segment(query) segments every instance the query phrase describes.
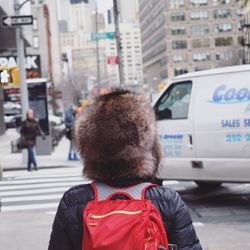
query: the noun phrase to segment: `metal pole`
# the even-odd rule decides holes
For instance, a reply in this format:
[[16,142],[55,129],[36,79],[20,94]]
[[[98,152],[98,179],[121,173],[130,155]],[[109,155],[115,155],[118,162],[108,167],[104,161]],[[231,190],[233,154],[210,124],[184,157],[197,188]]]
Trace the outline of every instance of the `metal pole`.
[[96,52],[97,68],[97,86],[100,86],[100,66],[99,51],[99,46],[98,31],[98,11],[96,6],[95,18],[96,28]]
[[[26,79],[25,59],[24,48],[24,43],[22,33],[22,29],[21,27],[17,27],[16,30],[16,43],[17,47],[18,65],[19,69],[20,85],[21,100],[22,114],[22,120],[25,120],[26,118],[26,113],[29,107],[28,98],[28,93]],[[14,0],[14,5],[15,13],[18,17],[20,14],[20,7],[19,2],[18,0]]]
[[117,48],[118,59],[119,77],[120,87],[123,87],[125,85],[124,82],[123,62],[122,57],[121,44],[120,33],[119,26],[119,22],[118,18],[119,14],[117,3],[117,0],[113,0],[114,15],[115,27],[116,42]]

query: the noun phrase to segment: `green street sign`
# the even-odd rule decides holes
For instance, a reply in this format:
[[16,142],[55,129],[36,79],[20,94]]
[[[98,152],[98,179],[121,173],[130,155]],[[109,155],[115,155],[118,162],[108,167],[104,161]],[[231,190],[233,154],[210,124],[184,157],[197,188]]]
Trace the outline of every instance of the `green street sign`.
[[107,32],[103,33],[91,33],[91,40],[93,41],[107,39],[113,40],[115,37],[115,32]]

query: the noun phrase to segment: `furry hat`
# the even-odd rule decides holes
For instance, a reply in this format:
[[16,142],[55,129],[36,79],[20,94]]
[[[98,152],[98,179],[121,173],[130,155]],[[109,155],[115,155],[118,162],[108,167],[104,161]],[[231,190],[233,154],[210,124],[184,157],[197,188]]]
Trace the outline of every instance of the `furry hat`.
[[126,90],[114,90],[112,93],[97,97],[77,116],[74,126],[74,136],[77,149],[83,161],[84,165],[83,173],[90,179],[106,182],[109,181],[130,178],[141,178],[147,180],[153,178],[157,172],[159,163],[161,159],[161,151],[156,130],[155,115],[153,110],[147,101],[142,95],[136,94]]

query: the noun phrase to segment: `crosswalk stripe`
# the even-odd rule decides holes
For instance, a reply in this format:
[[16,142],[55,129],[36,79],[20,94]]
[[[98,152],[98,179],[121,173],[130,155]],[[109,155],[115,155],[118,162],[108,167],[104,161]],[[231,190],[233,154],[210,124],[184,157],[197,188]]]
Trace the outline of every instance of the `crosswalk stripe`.
[[10,211],[14,211],[27,210],[31,210],[35,209],[35,210],[39,209],[52,208],[56,208],[58,207],[58,203],[43,203],[39,204],[34,204],[22,205],[6,206],[1,207],[1,211],[3,212]]
[[49,212],[54,214],[61,198],[62,198],[64,192],[74,186],[90,183],[82,175],[82,167],[73,168],[69,167],[70,168],[43,169],[36,172],[27,172],[26,170],[12,171],[4,172],[4,179],[0,183],[0,192],[1,208],[0,212],[19,211],[40,210],[44,212]]
[[4,204],[8,202],[15,202],[22,201],[20,202],[29,201],[36,201],[53,200],[62,198],[62,194],[64,193],[59,193],[61,194],[53,194],[33,196],[26,196],[10,197],[3,197],[1,200],[2,204]]
[[82,174],[82,168],[70,169],[72,168],[62,168],[64,169],[59,169],[58,172],[53,169],[41,169],[37,171],[28,172],[24,170],[24,171],[21,172],[20,170],[16,171],[10,171],[4,172],[4,178],[9,178],[22,179],[26,178],[29,179],[36,178],[40,176],[45,177],[51,176],[55,177],[64,176],[72,176],[70,175],[78,176]]
[[1,197],[5,197],[19,195],[37,194],[47,193],[51,193],[64,192],[70,188],[71,186],[72,185],[67,186],[66,184],[64,187],[52,188],[47,188],[49,189],[43,188],[45,189],[29,190],[23,190],[13,191],[9,191],[1,192]]
[[59,182],[49,183],[37,184],[33,184],[17,186],[0,186],[0,195],[2,191],[4,191],[8,192],[10,190],[17,190],[24,189],[22,190],[33,188],[33,189],[40,188],[60,187],[65,185],[69,186],[78,185],[83,183],[83,181],[79,181],[75,182]]
[[85,179],[83,177],[79,177],[79,174],[78,177],[73,177],[55,178],[42,178],[34,179],[20,180],[3,181],[0,182],[0,189],[2,185],[7,186],[11,186],[19,184],[23,184],[25,182],[26,184],[37,183],[48,183],[52,182],[67,181],[80,181]]

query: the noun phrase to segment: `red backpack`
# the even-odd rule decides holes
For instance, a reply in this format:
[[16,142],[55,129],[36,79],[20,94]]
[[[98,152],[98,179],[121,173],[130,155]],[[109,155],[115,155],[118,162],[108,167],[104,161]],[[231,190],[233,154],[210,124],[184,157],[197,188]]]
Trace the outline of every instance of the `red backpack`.
[[[155,185],[148,183],[143,183],[127,188],[115,188],[98,182],[94,182],[91,184],[95,193],[95,200],[88,202],[83,215],[83,239],[82,250],[147,250],[168,249],[168,242],[166,233],[160,216],[157,210],[149,200],[145,199],[145,195],[146,189]],[[116,195],[124,195],[129,198],[128,200],[120,199],[111,199]]]

